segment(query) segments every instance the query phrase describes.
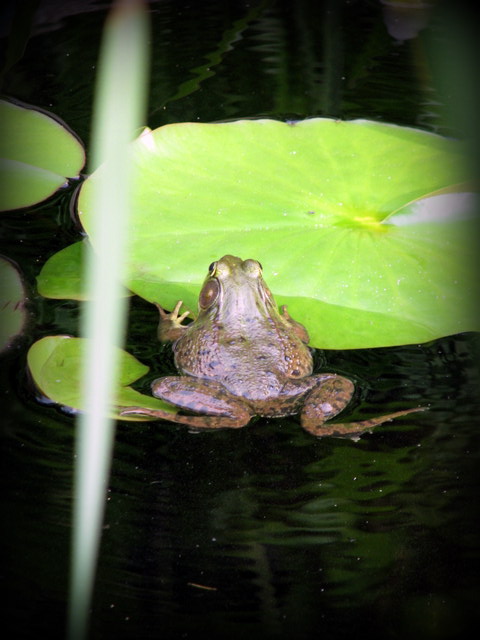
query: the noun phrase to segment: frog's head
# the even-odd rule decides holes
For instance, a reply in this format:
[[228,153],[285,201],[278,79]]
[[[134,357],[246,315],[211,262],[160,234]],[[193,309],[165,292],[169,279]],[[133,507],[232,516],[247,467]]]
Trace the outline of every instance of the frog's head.
[[262,265],[258,261],[251,259],[246,260],[230,255],[226,255],[219,260],[211,264],[206,278],[199,296],[199,317],[206,316],[219,318],[224,322],[233,322],[236,318],[243,319],[256,316],[269,316],[276,307],[275,301],[262,276]]

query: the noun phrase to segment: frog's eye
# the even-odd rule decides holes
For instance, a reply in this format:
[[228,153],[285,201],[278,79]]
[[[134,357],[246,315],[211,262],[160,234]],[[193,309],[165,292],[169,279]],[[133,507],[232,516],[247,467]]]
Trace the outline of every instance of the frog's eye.
[[206,282],[201,291],[199,297],[199,305],[202,309],[206,309],[210,307],[217,298],[219,294],[220,288],[219,284],[215,279],[210,281]]
[[213,262],[209,265],[208,269],[209,275],[213,275],[215,271],[217,263],[218,262]]
[[262,267],[260,262],[252,259],[248,259],[243,262],[243,271],[253,278],[261,277]]

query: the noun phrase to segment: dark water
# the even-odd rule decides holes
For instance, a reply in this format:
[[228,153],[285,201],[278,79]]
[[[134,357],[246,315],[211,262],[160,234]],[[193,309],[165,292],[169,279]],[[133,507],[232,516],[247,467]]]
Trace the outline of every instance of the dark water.
[[[302,431],[295,419],[260,420],[243,430],[197,433],[173,424],[118,424],[91,624],[91,638],[289,638],[452,638],[463,637],[478,617],[478,474],[479,460],[478,337],[462,334],[421,346],[318,354],[318,367],[352,375],[360,384],[353,415],[366,417],[422,403],[430,410],[387,425],[356,442],[331,438],[317,440]],[[347,118],[362,117],[421,127],[448,135],[460,133],[465,123],[447,101],[434,52],[450,47],[447,27],[438,12],[415,38],[400,42],[389,34],[380,2],[264,2],[152,2],[152,77],[148,124],[152,127],[181,120],[210,121],[247,116],[298,117],[321,115]],[[79,237],[69,209],[73,186],[43,206],[3,217],[6,242],[1,250],[21,264],[31,296],[29,333],[2,362],[3,544],[2,576],[8,593],[2,627],[10,638],[64,637],[70,530],[74,423],[71,416],[37,401],[24,367],[27,346],[43,335],[78,332],[79,305],[73,301],[44,301],[35,294],[35,277],[48,256]],[[104,10],[84,2],[80,13],[59,19],[37,12],[25,48],[4,78],[3,93],[48,109],[62,117],[88,143],[93,81]],[[128,350],[152,367],[152,376],[172,370],[171,358],[155,342],[156,311],[138,299],[131,311]]]

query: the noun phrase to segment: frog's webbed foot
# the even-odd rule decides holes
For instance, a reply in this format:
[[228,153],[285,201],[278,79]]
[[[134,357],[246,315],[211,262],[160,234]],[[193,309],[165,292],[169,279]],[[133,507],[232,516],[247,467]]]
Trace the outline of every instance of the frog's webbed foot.
[[310,393],[305,401],[301,416],[301,423],[303,428],[310,433],[317,436],[339,435],[337,436],[358,435],[395,418],[426,409],[421,407],[398,411],[385,415],[364,420],[345,423],[332,423],[326,421],[332,418],[345,408],[353,395],[354,385],[349,379],[334,374],[318,375],[319,383]]
[[172,341],[173,342],[181,336],[186,328],[182,323],[185,318],[189,315],[189,311],[186,311],[179,316],[179,311],[182,305],[182,301],[178,301],[173,310],[170,312],[165,311],[159,304],[155,303],[160,315],[160,319],[157,332],[158,339],[162,342]]
[[221,384],[211,380],[202,380],[180,376],[172,376],[158,379],[152,385],[154,395],[186,411],[202,414],[203,415],[190,415],[179,413],[174,414],[165,411],[130,407],[123,410],[120,414],[125,415],[137,414],[188,425],[192,427],[202,429],[225,428],[239,428],[247,425],[253,415],[249,408],[240,400],[229,394]]

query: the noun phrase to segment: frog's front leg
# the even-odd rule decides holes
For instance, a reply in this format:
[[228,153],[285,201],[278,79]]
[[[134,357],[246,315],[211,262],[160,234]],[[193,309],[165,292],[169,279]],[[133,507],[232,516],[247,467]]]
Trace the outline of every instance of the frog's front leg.
[[317,379],[317,384],[306,397],[301,415],[301,426],[310,433],[317,436],[336,435],[357,435],[383,423],[390,421],[396,417],[423,410],[423,408],[416,408],[404,410],[365,420],[347,423],[330,423],[326,421],[338,414],[347,406],[354,392],[354,385],[351,380],[335,374],[324,374],[313,377]]
[[205,429],[218,428],[239,428],[245,426],[253,416],[253,412],[240,400],[231,395],[220,383],[210,380],[206,380],[185,376],[170,376],[155,380],[152,384],[153,395],[166,401],[182,409],[201,414],[197,415],[171,414],[161,410],[154,410],[145,408],[131,407],[123,410],[122,415],[136,414],[148,416],[188,425],[192,427]]
[[300,323],[294,320],[289,314],[287,310],[287,305],[281,305],[280,310],[281,314],[284,320],[288,323],[290,327],[293,331],[301,340],[304,344],[308,345],[309,341],[309,335],[307,329]]
[[170,313],[165,311],[159,304],[155,303],[160,315],[159,326],[158,324],[157,335],[158,339],[162,342],[173,342],[179,338],[183,334],[187,327],[181,323],[189,315],[189,311],[186,311],[179,316],[179,312],[182,305],[182,301],[178,301],[174,308]]

